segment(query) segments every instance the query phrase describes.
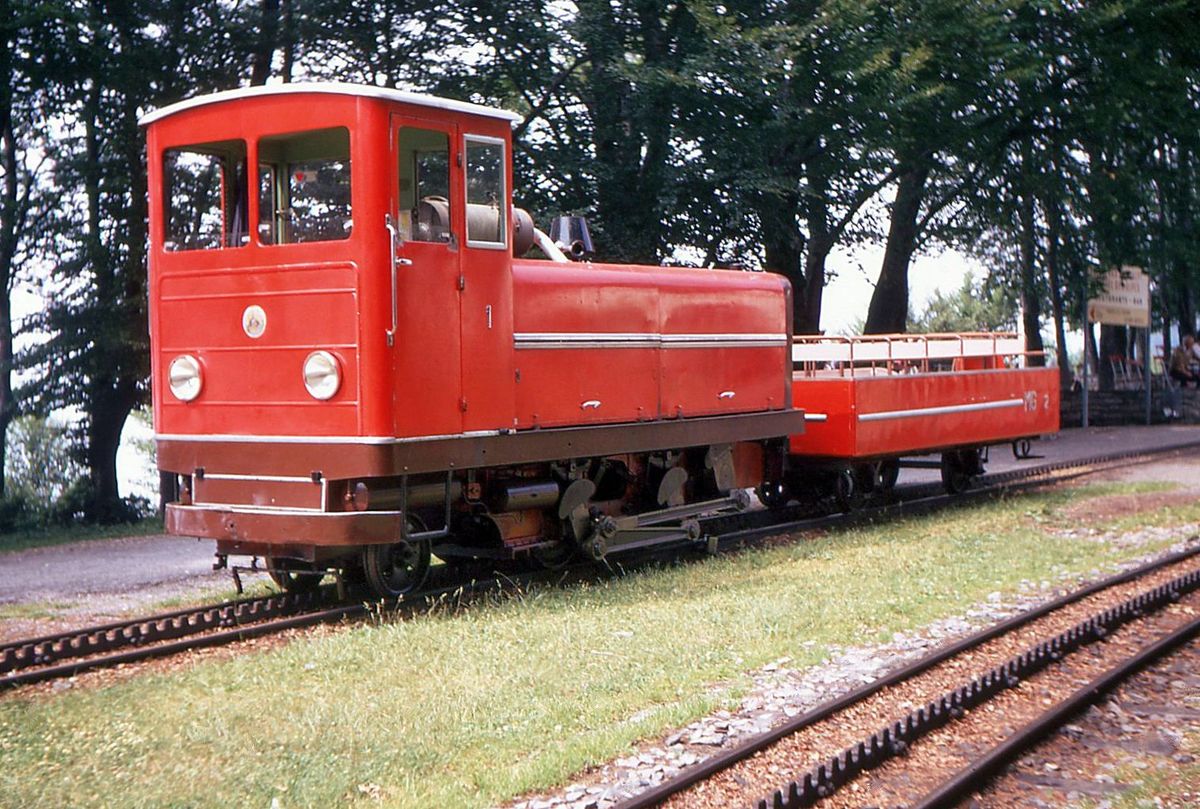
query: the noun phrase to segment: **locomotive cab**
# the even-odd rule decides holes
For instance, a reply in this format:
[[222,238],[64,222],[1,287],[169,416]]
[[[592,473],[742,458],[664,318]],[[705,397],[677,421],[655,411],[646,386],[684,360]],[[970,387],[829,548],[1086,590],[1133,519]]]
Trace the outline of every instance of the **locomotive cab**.
[[528,215],[512,207],[511,113],[461,102],[355,85],[317,84],[249,88],[185,101],[148,115],[152,374],[159,468],[179,475],[180,497],[166,509],[169,532],[215,539],[219,553],[264,555],[280,580],[293,588],[313,583],[328,567],[363,572],[378,594],[397,594],[419,580],[432,552],[447,559],[553,557],[584,549],[593,555],[659,541],[698,540],[697,516],[744,504],[736,492],[779,477],[787,436],[803,431],[803,414],[791,409],[789,289],[783,278],[766,274],[518,259],[538,233]]

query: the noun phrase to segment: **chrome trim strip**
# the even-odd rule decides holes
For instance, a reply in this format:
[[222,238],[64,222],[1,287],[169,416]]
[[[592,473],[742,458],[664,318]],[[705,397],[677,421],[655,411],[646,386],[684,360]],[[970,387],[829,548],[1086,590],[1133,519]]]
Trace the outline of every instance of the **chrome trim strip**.
[[738,344],[755,343],[760,343],[768,345],[783,345],[787,343],[787,336],[782,334],[766,333],[700,333],[696,334],[664,334],[660,336],[664,344],[691,343],[709,344],[734,343]]
[[805,412],[804,419],[807,423],[808,421],[817,422],[826,422],[828,418],[827,414],[823,413],[813,413]]
[[268,507],[258,507],[242,504],[237,505],[233,504],[207,501],[194,501],[193,507],[213,508],[236,513],[264,513],[312,516],[327,514],[322,507],[303,507],[299,506],[290,508]]
[[1022,398],[949,406],[942,406],[905,410],[887,411],[859,414],[857,418],[859,422],[865,422],[889,420],[921,416],[933,416],[969,412],[973,412],[1020,407],[1024,406],[1026,401]]
[[233,513],[266,514],[285,516],[315,516],[323,518],[351,518],[365,516],[401,516],[402,512],[389,510],[340,512],[316,511],[300,508],[261,507],[241,505],[210,504],[188,505],[183,505],[172,503],[169,507],[176,510],[199,511],[209,511],[216,509]]
[[479,437],[485,437],[499,435],[500,431],[470,431],[465,433],[409,437],[361,436],[315,436],[269,435],[211,434],[154,434],[155,441],[186,441],[206,443],[293,444],[340,444],[388,446],[397,444]]
[[621,333],[569,332],[539,333],[514,333],[514,340],[518,342],[529,342],[534,343],[557,342],[600,341],[613,343],[624,342],[659,342],[661,336],[655,333]]
[[261,475],[250,475],[226,473],[211,473],[205,472],[201,479],[248,481],[294,483],[318,483],[310,477]]
[[519,350],[524,349],[632,348],[722,348],[778,347],[787,346],[787,335],[767,333],[662,334],[658,333],[581,333],[514,333],[514,347]]
[[220,102],[252,97],[306,93],[321,93],[374,98],[450,111],[496,118],[513,122],[521,120],[522,116],[508,111],[440,97],[360,84],[332,82],[296,83],[249,87],[213,93],[178,102],[147,113],[139,119],[139,125],[144,126],[166,117],[185,110]]

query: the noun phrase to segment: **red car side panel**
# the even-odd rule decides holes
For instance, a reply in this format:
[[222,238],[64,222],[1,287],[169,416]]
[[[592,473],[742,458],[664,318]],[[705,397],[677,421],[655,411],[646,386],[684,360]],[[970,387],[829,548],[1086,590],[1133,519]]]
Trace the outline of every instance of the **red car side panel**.
[[792,455],[845,458],[866,458],[935,451],[956,446],[1001,443],[1021,437],[1056,432],[1059,426],[1058,370],[1051,368],[1028,368],[940,373],[822,378],[796,376],[793,386],[794,405],[811,415],[826,414],[826,422],[809,421],[804,435],[790,437]]
[[643,420],[660,417],[658,350],[653,347],[575,346],[558,347],[532,347],[527,335],[646,335],[656,333],[658,321],[658,292],[655,272],[586,265],[517,261],[513,263],[516,402],[518,428]]
[[514,285],[518,428],[696,416],[783,408],[787,360],[785,282],[774,275],[635,266],[514,262]]
[[[661,330],[664,337],[661,380],[664,414],[671,416],[693,416],[783,408],[785,391],[780,379],[785,379],[790,362],[786,342],[778,340],[787,334],[785,280],[773,275],[725,271],[671,269],[664,272],[660,297]],[[712,345],[678,343],[671,340],[682,336],[711,337]],[[721,337],[735,338],[731,343],[722,344]],[[764,338],[758,341],[746,339],[754,336]]]

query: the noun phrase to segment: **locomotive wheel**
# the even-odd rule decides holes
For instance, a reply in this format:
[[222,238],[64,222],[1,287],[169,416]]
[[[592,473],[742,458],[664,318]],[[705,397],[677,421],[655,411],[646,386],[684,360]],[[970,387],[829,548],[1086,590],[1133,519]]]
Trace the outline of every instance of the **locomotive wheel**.
[[557,570],[567,566],[575,558],[578,548],[571,542],[564,540],[559,540],[551,544],[533,548],[530,552],[530,559],[536,568],[550,570]]
[[[402,540],[396,543],[365,546],[362,553],[362,568],[368,586],[378,598],[396,598],[417,588],[423,583],[428,573],[431,561],[431,548],[428,540]],[[425,529],[415,517],[410,517],[408,523],[409,532],[419,532]]]
[[879,461],[877,476],[878,491],[882,494],[887,495],[893,491],[897,483],[900,471],[900,466],[898,460],[894,459]]
[[323,571],[317,571],[311,564],[284,559],[277,559],[270,557],[264,557],[264,562],[270,579],[281,589],[289,593],[300,594],[313,592],[317,589],[324,576]]
[[789,501],[789,494],[787,488],[783,483],[777,482],[765,482],[756,489],[756,493],[761,503],[768,509],[774,509],[786,506]]

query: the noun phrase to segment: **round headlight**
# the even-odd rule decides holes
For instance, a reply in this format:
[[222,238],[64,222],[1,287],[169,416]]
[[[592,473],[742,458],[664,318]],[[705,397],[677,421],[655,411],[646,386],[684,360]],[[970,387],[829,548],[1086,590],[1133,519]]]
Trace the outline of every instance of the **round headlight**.
[[339,366],[335,357],[327,351],[317,351],[310,354],[306,359],[303,366],[303,372],[305,387],[314,398],[321,400],[328,400],[337,393],[341,382]]
[[195,399],[201,392],[203,384],[201,366],[197,359],[189,355],[182,355],[173,359],[169,367],[168,376],[169,388],[174,396],[181,401],[189,402]]

